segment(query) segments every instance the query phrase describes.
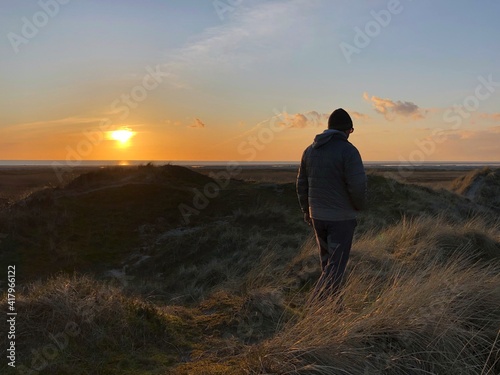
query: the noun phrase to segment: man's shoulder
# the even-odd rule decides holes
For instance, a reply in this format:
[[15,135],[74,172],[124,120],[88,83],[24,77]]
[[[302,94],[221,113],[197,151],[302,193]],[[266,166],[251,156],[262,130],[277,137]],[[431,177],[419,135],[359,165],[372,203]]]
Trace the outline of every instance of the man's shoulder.
[[345,146],[344,147],[346,151],[350,152],[359,153],[359,152],[356,146],[350,142],[346,140]]
[[305,148],[303,152],[303,156],[306,156],[313,148],[313,146],[312,148],[313,144],[310,144],[309,146]]

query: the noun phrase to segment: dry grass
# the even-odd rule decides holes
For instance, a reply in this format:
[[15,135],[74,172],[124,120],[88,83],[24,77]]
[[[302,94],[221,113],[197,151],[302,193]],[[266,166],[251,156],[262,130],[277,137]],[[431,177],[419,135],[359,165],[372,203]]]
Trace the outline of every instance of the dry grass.
[[459,194],[463,195],[478,204],[490,207],[500,212],[500,197],[498,193],[500,189],[500,169],[483,168],[483,169],[473,171],[460,178],[456,179],[451,187],[452,190]]
[[[455,259],[447,264],[431,263],[421,268],[396,267],[383,277],[374,273],[362,273],[353,271],[341,296],[324,301],[314,301],[305,307],[303,315],[298,322],[293,322],[275,337],[258,347],[250,356],[264,367],[254,373],[297,374],[385,374],[389,375],[432,374],[496,374],[500,370],[498,365],[500,346],[495,340],[500,326],[500,279],[498,266],[471,266],[469,259]],[[343,310],[338,312],[339,305],[343,305]]]
[[[77,180],[68,191],[83,190],[83,195],[57,203],[52,192],[34,194],[23,206],[0,217],[2,246],[13,248],[0,254],[0,261],[16,251],[16,240],[28,238],[21,244],[41,258],[46,255],[47,232],[59,243],[67,243],[78,259],[86,248],[102,260],[102,243],[89,242],[83,234],[97,221],[104,224],[109,210],[123,209],[115,223],[117,232],[107,241],[123,251],[123,279],[104,280],[102,273],[51,276],[22,286],[17,293],[19,365],[33,367],[34,354],[62,342],[68,344],[53,353],[39,374],[199,375],[204,374],[289,374],[412,375],[435,374],[496,375],[500,373],[500,221],[489,206],[481,206],[455,194],[370,176],[370,210],[360,219],[342,294],[320,302],[309,295],[320,272],[317,250],[312,231],[302,221],[293,186],[236,182],[228,187],[190,227],[174,228],[163,212],[159,221],[160,204],[175,210],[177,199],[191,198],[190,194],[158,200],[166,189],[169,170],[145,166],[134,170],[133,179],[153,179],[148,191],[135,185],[85,193],[86,187],[98,188],[130,177],[120,169],[108,174],[101,172]],[[199,177],[188,172],[178,178],[187,180],[186,185],[195,186]],[[140,250],[126,251],[132,240],[141,246]],[[123,206],[133,197],[142,199],[138,204]],[[0,307],[5,312],[8,302],[3,294]],[[163,181],[157,196],[154,181]],[[127,216],[126,207],[134,207],[133,215]],[[97,230],[93,238],[102,238]]]
[[450,189],[460,194],[465,195],[471,187],[478,179],[478,178],[482,178],[486,176],[492,172],[491,168],[486,167],[478,170],[474,170],[458,178],[451,184]]
[[[164,369],[179,360],[179,353],[183,348],[192,349],[186,339],[189,329],[186,322],[178,317],[176,313],[161,309],[136,298],[126,297],[120,286],[97,281],[87,276],[75,276],[70,278],[60,276],[46,281],[29,284],[17,293],[16,307],[19,313],[16,327],[18,368],[22,369],[37,368],[43,374],[60,374],[71,373],[76,374],[103,373],[122,367],[124,372],[134,367],[142,357],[143,365],[148,362]],[[1,309],[7,311],[6,299],[2,298]]]

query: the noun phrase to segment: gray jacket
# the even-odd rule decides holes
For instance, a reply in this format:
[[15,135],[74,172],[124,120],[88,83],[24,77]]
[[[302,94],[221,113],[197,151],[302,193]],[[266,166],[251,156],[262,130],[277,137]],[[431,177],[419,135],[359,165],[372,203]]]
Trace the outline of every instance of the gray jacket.
[[366,204],[366,176],[361,157],[357,149],[347,139],[347,135],[343,132],[335,130],[327,130],[316,136],[313,143],[304,151],[297,179],[297,192],[301,208],[304,213],[309,212],[311,218],[321,220],[335,221],[348,220],[356,218],[357,211],[364,209]]

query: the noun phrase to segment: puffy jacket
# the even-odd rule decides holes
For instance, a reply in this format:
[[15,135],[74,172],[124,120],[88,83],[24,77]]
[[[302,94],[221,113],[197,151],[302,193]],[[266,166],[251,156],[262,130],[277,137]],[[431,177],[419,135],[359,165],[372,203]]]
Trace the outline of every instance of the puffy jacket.
[[366,202],[366,176],[361,157],[356,147],[349,142],[345,133],[340,131],[329,129],[316,136],[313,143],[304,151],[297,179],[297,193],[301,208],[304,213],[309,212],[311,218],[320,220],[337,221],[355,219],[357,212],[365,208]]

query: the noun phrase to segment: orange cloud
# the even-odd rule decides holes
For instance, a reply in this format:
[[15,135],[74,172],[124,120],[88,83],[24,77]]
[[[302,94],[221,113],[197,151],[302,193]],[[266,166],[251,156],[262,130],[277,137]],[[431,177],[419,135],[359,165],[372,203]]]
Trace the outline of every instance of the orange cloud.
[[198,118],[197,117],[191,125],[189,125],[189,127],[194,128],[205,128],[205,124]]
[[428,111],[422,109],[412,102],[404,101],[406,102],[399,101],[395,101],[374,96],[370,97],[366,91],[363,95],[363,97],[366,101],[371,102],[375,111],[385,116],[387,120],[391,121],[399,117],[407,118],[415,120],[423,119]]
[[323,122],[323,116],[325,115],[321,115],[315,111],[311,111],[304,114],[302,113],[289,114],[285,112],[280,115],[282,121],[278,124],[287,128],[297,128],[316,127],[320,126]]
[[436,155],[442,160],[457,160],[480,161],[487,161],[489,160],[498,161],[500,157],[500,152],[498,148],[498,138],[500,134],[500,126],[496,126],[481,130],[467,130],[451,131],[444,133],[446,141],[436,147]]
[[[325,113],[320,113],[316,111],[311,111],[304,113],[298,113],[292,114],[284,113],[281,116],[283,121],[279,124],[288,128],[322,127],[326,128],[328,124],[328,119],[330,115]],[[370,119],[368,115],[359,112],[353,111],[347,111],[354,119],[361,120],[365,120]]]
[[180,121],[165,120],[165,124],[169,125],[170,127],[170,125],[178,127],[178,126],[182,126],[182,122]]
[[485,119],[496,121],[500,121],[500,113],[491,113],[493,114],[486,113],[482,113],[480,116],[480,118]]
[[348,111],[349,115],[355,119],[360,120],[367,120],[371,117],[367,115],[356,111]]

